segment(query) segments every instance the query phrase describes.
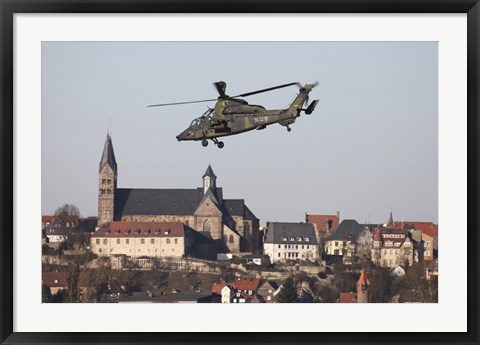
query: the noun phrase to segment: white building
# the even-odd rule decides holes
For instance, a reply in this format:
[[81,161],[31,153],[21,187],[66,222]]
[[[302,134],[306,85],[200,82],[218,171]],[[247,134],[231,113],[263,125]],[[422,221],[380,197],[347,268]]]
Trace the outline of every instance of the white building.
[[264,254],[269,256],[272,263],[277,262],[283,262],[287,260],[298,260],[315,262],[319,260],[319,255],[321,252],[319,249],[319,242],[317,239],[313,225],[308,223],[269,223],[267,226],[267,231],[264,243]]

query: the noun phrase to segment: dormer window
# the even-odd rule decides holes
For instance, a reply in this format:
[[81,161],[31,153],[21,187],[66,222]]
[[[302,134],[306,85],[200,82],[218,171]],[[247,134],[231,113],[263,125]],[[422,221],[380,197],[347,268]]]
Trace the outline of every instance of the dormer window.
[[297,237],[297,241],[300,242],[302,241],[302,238],[301,237]]
[[150,229],[148,229],[144,231],[144,234],[147,234],[145,235],[150,234]]
[[292,237],[291,236],[290,241],[295,241],[295,239],[296,238]]
[[106,234],[110,234],[110,230],[105,230],[104,233]]
[[141,232],[140,228],[139,230],[138,228],[135,232],[136,235],[139,235]]
[[55,278],[54,283],[58,283],[58,280],[56,279]]
[[309,242],[310,240],[309,236],[308,238],[307,236],[305,239],[306,242]]
[[121,234],[120,233],[120,230],[116,230],[115,233],[117,235]]
[[170,234],[170,229],[166,229],[165,231],[164,229],[164,234],[166,235]]
[[160,235],[160,230],[158,229],[156,230],[155,231],[155,235]]
[[130,231],[132,230],[128,229],[124,232],[128,235],[132,232]]
[[281,240],[286,241],[287,241],[287,238],[285,237]]

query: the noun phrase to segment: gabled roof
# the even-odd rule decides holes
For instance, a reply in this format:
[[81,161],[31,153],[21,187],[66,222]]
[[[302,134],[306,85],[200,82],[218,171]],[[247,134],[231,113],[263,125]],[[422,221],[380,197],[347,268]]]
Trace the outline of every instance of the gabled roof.
[[437,237],[438,235],[438,224],[434,224],[433,222],[428,222],[408,221],[404,221],[402,222],[396,222],[394,223],[395,227],[399,227],[399,228],[403,226],[412,227],[416,229],[421,231],[426,234],[432,237]]
[[364,230],[365,226],[360,224],[355,220],[347,219],[342,221],[337,229],[328,239],[329,242],[334,240],[341,241],[356,241],[363,230]]
[[52,220],[56,217],[53,215],[42,215],[42,223],[43,223],[54,221]]
[[306,214],[306,222],[309,223],[316,224],[318,230],[322,232],[326,231],[331,232],[331,233],[336,231],[339,225],[339,217],[336,215],[316,215]]
[[51,288],[54,287],[67,287],[68,283],[67,284],[67,280],[69,276],[69,272],[44,272],[46,273],[42,273],[42,283],[45,284]]
[[114,170],[118,169],[117,168],[117,164],[115,158],[112,141],[111,138],[110,134],[108,131],[107,136],[105,142],[103,151],[102,156],[99,167],[99,171],[107,164]]
[[91,236],[94,237],[119,237],[117,238],[126,237],[185,237],[185,227],[183,223],[179,222],[127,222],[113,221],[115,222],[106,223]]
[[236,289],[241,290],[250,290],[254,291],[258,288],[260,280],[258,278],[249,280],[248,278],[244,280],[240,278],[239,278],[235,281],[234,285]]
[[210,164],[209,165],[204,175],[203,174],[203,178],[208,176],[209,177],[215,179],[216,177],[216,175],[214,174]]
[[268,224],[267,228],[267,232],[266,236],[265,243],[275,243],[296,244],[317,245],[317,240],[313,225],[308,223],[279,223],[273,222]]

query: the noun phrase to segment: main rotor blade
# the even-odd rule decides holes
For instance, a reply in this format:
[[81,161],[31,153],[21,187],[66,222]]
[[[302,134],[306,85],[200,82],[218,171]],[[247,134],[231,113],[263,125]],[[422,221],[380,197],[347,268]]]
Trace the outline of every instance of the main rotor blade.
[[183,102],[172,103],[160,104],[149,105],[146,107],[168,106],[173,105],[191,104],[194,103],[208,102],[212,101],[216,101],[219,99],[215,98],[215,99],[211,99],[195,101]]
[[232,97],[245,97],[260,93],[266,92],[278,89],[283,88],[294,85],[301,86],[298,82],[293,82],[287,84],[276,86],[268,88],[255,91],[242,94],[234,96]]

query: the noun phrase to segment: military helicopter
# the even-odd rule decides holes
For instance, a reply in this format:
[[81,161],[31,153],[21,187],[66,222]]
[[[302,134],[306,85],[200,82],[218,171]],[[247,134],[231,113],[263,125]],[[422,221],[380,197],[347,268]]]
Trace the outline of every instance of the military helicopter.
[[[252,130],[262,130],[272,124],[277,123],[286,127],[288,132],[292,131],[290,127],[303,110],[309,116],[313,111],[320,100],[313,100],[307,108],[303,108],[304,104],[308,104],[308,95],[318,83],[308,84],[302,85],[296,82],[285,84],[232,96],[226,95],[226,83],[222,81],[213,83],[219,94],[218,98],[204,100],[150,105],[147,107],[152,107],[178,105],[196,103],[216,101],[214,108],[210,108],[201,116],[193,120],[188,128],[178,135],[176,137],[178,141],[183,141],[190,140],[201,141],[202,146],[207,147],[209,138],[220,149],[224,147],[224,143],[218,140],[219,137],[234,135],[246,132]],[[253,95],[291,86],[295,85],[299,87],[299,93],[288,107],[284,109],[268,110],[259,105],[252,105],[239,97],[247,97]]]

